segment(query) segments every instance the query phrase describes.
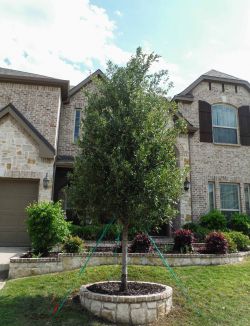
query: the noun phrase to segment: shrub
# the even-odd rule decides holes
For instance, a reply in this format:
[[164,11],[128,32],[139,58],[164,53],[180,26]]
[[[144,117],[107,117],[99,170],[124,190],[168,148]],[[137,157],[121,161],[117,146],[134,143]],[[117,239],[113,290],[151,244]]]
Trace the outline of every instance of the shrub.
[[228,232],[223,232],[223,235],[227,241],[228,245],[228,251],[229,253],[233,253],[237,252],[237,245],[230,235],[230,233]]
[[233,230],[241,232],[245,234],[246,235],[250,235],[250,216],[246,215],[247,214],[234,213],[228,223],[228,227]]
[[226,239],[222,233],[218,232],[212,232],[208,234],[205,240],[205,245],[206,251],[207,253],[216,254],[223,254],[227,253],[228,249],[228,243]]
[[41,202],[39,203],[34,203],[29,205],[26,209],[28,216],[27,222],[28,230],[29,235],[31,240],[32,248],[35,254],[40,254],[45,257],[51,249],[57,244],[62,242],[69,234],[69,226],[64,217],[64,212],[61,206],[60,202],[55,203],[51,202]]
[[82,227],[82,235],[83,239],[88,240],[98,240],[96,239],[100,237],[99,236],[103,227],[101,226],[103,225],[94,225],[90,224]]
[[209,229],[204,227],[197,223],[191,222],[190,222],[183,225],[183,229],[186,229],[192,231],[194,236],[194,241],[200,242],[204,241],[207,235],[210,231]]
[[79,225],[71,224],[70,222],[69,226],[70,234],[73,236],[77,236],[81,238],[83,237],[83,227]]
[[77,236],[69,236],[64,240],[63,247],[63,251],[67,252],[68,253],[79,253],[83,250],[84,244],[83,240]]
[[200,225],[210,230],[225,230],[227,225],[227,221],[225,216],[224,215],[224,214],[217,210],[214,210],[205,215],[200,218]]
[[[91,240],[96,241],[101,235],[105,226],[105,224],[91,224],[83,226],[73,225],[75,224],[70,224],[69,228],[70,228],[71,235],[76,236],[78,236],[86,240]],[[103,240],[108,240],[112,241],[116,240],[117,236],[121,233],[121,229],[120,225],[116,224],[112,225],[111,225]]]
[[174,234],[174,245],[173,250],[176,251],[183,253],[191,252],[192,250],[192,243],[194,240],[193,234],[191,230],[179,229],[181,230],[177,230]]
[[152,252],[153,250],[150,240],[146,234],[142,233],[138,233],[135,237],[130,247],[130,252],[135,253],[145,253]]
[[241,251],[248,250],[248,246],[250,245],[250,241],[248,237],[242,233],[237,231],[230,231],[232,232],[228,232],[228,234],[232,240],[236,243],[237,247],[237,250]]

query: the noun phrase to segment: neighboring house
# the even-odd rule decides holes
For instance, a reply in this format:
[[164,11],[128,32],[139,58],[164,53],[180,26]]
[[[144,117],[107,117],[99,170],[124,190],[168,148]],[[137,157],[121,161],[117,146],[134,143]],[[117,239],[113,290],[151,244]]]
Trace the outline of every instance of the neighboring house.
[[[29,241],[26,230],[25,219],[25,207],[34,200],[50,200],[62,196],[64,187],[66,183],[65,178],[66,172],[73,167],[73,158],[76,152],[75,140],[78,136],[80,124],[80,109],[84,107],[84,95],[81,89],[89,85],[91,81],[91,76],[72,89],[69,88],[69,81],[7,69],[0,68],[0,246],[28,245]],[[98,76],[102,74],[99,70],[93,74]]]
[[[0,246],[25,245],[29,243],[25,223],[25,206],[35,200],[55,200],[62,199],[67,210],[67,201],[65,189],[68,183],[67,174],[72,170],[77,148],[76,142],[79,136],[81,116],[86,102],[84,88],[91,88],[93,76],[101,77],[103,73],[99,70],[71,89],[68,81],[7,69],[0,68]],[[202,76],[181,93],[174,98],[178,103],[180,113],[188,122],[188,134],[179,136],[176,146],[179,166],[183,167],[189,165],[191,169],[189,179],[191,183],[191,190],[184,191],[179,205],[180,215],[174,222],[175,227],[192,219],[196,219],[213,208],[218,208],[227,213],[235,211],[249,212],[250,192],[250,85],[245,81],[213,70]]]
[[180,211],[182,223],[196,219],[213,209],[217,209],[223,211],[227,216],[235,212],[242,212],[250,214],[250,96],[250,84],[246,81],[217,71],[211,70],[200,77],[182,92],[173,98],[178,102],[179,110],[184,117],[198,130],[188,137],[188,148],[179,148],[179,152],[188,150],[189,156],[191,190],[186,194],[185,205]]

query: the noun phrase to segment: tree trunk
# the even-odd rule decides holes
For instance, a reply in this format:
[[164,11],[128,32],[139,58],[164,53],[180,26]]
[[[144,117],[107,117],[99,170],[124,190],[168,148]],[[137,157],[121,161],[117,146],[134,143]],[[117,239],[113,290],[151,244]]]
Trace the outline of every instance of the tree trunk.
[[122,240],[122,269],[121,282],[120,291],[123,292],[127,292],[127,269],[128,251],[128,225],[127,223],[123,225]]

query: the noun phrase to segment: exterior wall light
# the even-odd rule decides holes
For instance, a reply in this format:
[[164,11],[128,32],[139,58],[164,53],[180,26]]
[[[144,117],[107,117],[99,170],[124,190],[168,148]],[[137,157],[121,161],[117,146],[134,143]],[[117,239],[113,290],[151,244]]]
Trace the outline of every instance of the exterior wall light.
[[49,184],[49,180],[50,181],[48,177],[48,173],[46,173],[46,175],[43,179],[43,185],[44,189],[48,189]]
[[190,189],[190,182],[186,176],[186,178],[184,182],[184,190],[187,191]]

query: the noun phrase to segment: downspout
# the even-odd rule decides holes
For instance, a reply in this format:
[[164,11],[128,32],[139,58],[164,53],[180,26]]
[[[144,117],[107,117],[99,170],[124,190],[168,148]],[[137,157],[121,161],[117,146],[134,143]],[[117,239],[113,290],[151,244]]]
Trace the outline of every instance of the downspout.
[[191,156],[192,158],[191,153],[191,143],[190,141],[191,135],[189,132],[188,137],[188,142],[189,152],[189,156],[190,172],[189,174],[190,178],[190,201],[191,215],[192,223],[193,221],[193,204],[192,197],[193,199],[192,192],[192,170],[191,166],[192,168]]
[[58,120],[56,133],[55,148],[55,154],[53,168],[52,185],[51,199],[53,202],[54,198],[54,190],[56,170],[56,163],[58,150],[59,134],[60,126],[61,116],[61,112],[63,105],[62,99],[60,96],[60,102],[58,107],[58,111],[57,122]]

